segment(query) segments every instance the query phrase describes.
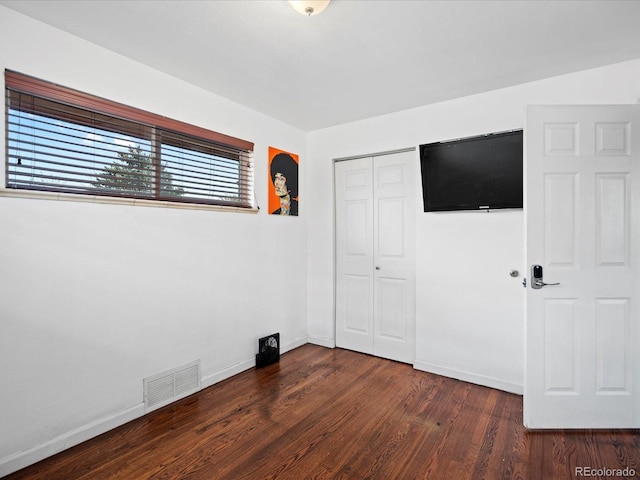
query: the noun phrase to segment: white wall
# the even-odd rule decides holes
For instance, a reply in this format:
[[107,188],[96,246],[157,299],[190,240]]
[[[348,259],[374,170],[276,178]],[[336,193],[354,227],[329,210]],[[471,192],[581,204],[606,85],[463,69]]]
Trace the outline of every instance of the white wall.
[[[523,308],[524,292],[521,281],[528,267],[524,265],[523,230],[524,216],[521,210],[482,212],[423,213],[420,196],[416,197],[417,258],[417,331],[415,367],[421,369],[515,392],[521,392],[523,379]],[[418,146],[425,143],[524,127],[526,106],[530,104],[577,104],[636,103],[640,95],[640,60],[628,62],[490,92],[311,132],[308,139],[309,177],[308,239],[308,290],[307,313],[310,341],[324,345],[335,344],[333,281],[334,276],[332,178],[332,159]],[[510,278],[510,269],[520,270],[521,277]]]
[[[301,154],[301,217],[282,218],[267,215],[265,210],[252,214],[0,197],[0,472],[0,476],[143,413],[143,378],[200,358],[205,385],[253,365],[259,337],[279,330],[284,350],[306,342],[306,198],[305,187],[306,133],[21,15],[0,6],[0,67],[14,70],[254,142],[257,203],[266,208],[267,148],[273,146]],[[0,135],[0,151],[5,152],[4,135]],[[4,115],[0,118],[0,130],[4,132]],[[4,186],[4,160],[0,172]]]
[[[265,214],[244,214],[0,197],[0,476],[142,413],[142,378],[200,358],[206,385],[252,365],[256,338],[280,330],[285,350],[309,340],[325,346],[334,346],[333,196],[332,159],[397,149],[433,141],[523,127],[526,104],[555,103],[634,103],[640,93],[640,60],[396,113],[306,134],[277,121],[18,14],[0,6],[0,67],[11,69],[254,142],[258,204],[266,206],[266,158],[268,145],[301,154],[301,217],[277,218]],[[522,211],[488,213],[417,214],[417,326],[416,367],[514,391],[522,389],[522,280],[507,276],[512,267],[523,271]],[[485,283],[476,282],[478,272],[484,273]],[[4,135],[0,135],[0,151],[4,151]]]

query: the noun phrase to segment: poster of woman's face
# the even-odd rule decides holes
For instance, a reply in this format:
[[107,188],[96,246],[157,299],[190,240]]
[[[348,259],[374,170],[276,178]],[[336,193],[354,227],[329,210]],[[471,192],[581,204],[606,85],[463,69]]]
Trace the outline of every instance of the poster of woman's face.
[[298,216],[298,168],[299,156],[270,146],[268,155],[269,161],[270,182],[268,188],[268,210],[270,214],[279,215]]

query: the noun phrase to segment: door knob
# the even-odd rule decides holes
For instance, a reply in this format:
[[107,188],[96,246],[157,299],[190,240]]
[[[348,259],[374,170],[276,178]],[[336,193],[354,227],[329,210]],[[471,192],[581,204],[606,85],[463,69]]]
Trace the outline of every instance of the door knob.
[[377,270],[381,270],[381,267],[379,266],[375,266],[376,271]]

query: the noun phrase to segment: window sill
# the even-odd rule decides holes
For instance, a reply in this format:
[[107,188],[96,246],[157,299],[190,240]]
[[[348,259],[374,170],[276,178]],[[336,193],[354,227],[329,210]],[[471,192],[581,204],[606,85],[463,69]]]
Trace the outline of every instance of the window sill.
[[9,198],[21,198],[43,200],[51,200],[101,204],[124,205],[148,207],[181,209],[186,210],[214,211],[242,213],[258,213],[260,208],[244,208],[229,206],[174,202],[139,199],[111,197],[90,195],[61,193],[55,192],[45,192],[0,188],[0,197]]

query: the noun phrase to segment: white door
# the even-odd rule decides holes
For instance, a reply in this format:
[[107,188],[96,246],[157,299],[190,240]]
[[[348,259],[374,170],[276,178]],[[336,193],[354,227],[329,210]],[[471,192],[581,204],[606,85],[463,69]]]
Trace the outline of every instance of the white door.
[[415,151],[337,162],[335,167],[336,205],[336,344],[340,347],[408,363],[413,363],[415,347],[415,295],[414,214]]
[[527,290],[526,361],[524,397],[524,424],[530,428],[640,428],[640,274],[640,106],[546,106],[528,108],[526,130],[526,254],[528,266],[542,266],[542,283],[555,284],[532,288],[535,281],[529,270]]
[[373,355],[373,315],[374,281],[373,180],[372,157],[335,163],[336,253],[336,345],[345,348]]

